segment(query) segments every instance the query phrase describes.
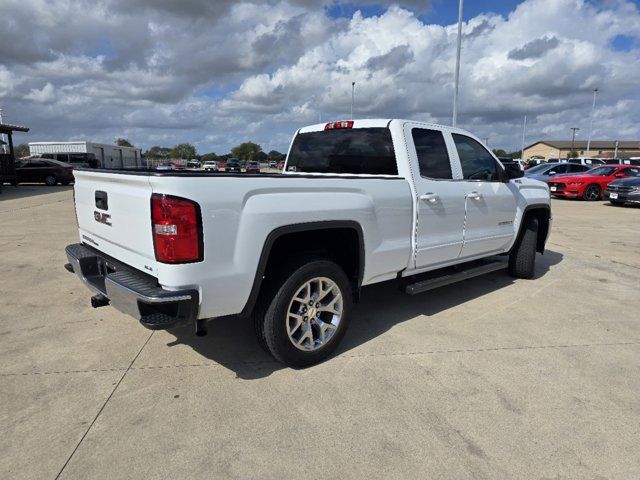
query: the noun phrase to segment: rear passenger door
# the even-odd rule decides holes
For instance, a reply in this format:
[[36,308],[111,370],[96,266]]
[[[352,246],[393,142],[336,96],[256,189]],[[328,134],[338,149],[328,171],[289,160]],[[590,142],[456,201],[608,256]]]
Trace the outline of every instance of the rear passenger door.
[[451,133],[462,172],[463,179],[459,182],[464,189],[465,209],[465,223],[463,245],[460,257],[464,258],[502,252],[510,243],[515,233],[514,226],[517,205],[516,194],[517,188],[504,180],[506,175],[491,153],[476,140],[466,135],[455,133]]
[[456,180],[445,137],[442,131],[406,124],[405,129],[406,144],[415,146],[413,151],[409,148],[410,162],[417,195],[417,217],[415,247],[415,268],[434,266],[452,261],[458,258],[462,247],[465,210],[465,185]]

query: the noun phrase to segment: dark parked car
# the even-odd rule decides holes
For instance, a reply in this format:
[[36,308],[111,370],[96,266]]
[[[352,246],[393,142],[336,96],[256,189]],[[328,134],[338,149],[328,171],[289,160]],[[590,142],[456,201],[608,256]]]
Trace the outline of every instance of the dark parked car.
[[44,183],[50,186],[58,184],[67,185],[74,180],[73,173],[73,167],[71,164],[51,159],[37,158],[33,159],[16,162],[16,169],[17,183]]
[[41,153],[41,158],[49,159],[71,164],[73,167],[94,168],[100,168],[100,162],[93,153]]
[[246,165],[246,172],[249,173],[260,173],[260,166],[259,162],[255,161],[248,161]]
[[614,205],[622,205],[628,202],[640,202],[640,177],[630,177],[627,178],[615,180],[607,185],[605,191],[605,200],[607,200]]
[[228,160],[225,166],[225,172],[235,172],[239,173],[242,171],[241,168],[240,163],[236,160]]

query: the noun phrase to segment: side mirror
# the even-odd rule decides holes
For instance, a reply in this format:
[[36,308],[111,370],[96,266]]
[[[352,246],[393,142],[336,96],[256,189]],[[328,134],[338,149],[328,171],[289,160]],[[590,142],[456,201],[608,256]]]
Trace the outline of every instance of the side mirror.
[[523,177],[524,176],[524,172],[517,163],[508,163],[504,165],[507,178],[507,180],[510,180]]

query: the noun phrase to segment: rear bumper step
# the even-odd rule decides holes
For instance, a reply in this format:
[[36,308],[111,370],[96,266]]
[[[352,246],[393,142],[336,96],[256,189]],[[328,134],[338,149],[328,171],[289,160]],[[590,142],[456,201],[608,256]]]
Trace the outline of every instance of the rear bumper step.
[[427,273],[416,282],[407,284],[404,289],[406,294],[413,295],[444,286],[491,272],[507,268],[508,266],[508,257],[492,257],[490,258],[476,261]]
[[73,244],[66,247],[66,252],[69,263],[64,266],[70,272],[75,273],[88,288],[97,293],[92,300],[92,305],[97,308],[108,303],[120,311],[138,319],[144,327],[155,330],[171,328],[196,321],[199,307],[199,298],[197,290],[168,291],[158,286],[155,278],[132,268],[92,248],[82,244]]

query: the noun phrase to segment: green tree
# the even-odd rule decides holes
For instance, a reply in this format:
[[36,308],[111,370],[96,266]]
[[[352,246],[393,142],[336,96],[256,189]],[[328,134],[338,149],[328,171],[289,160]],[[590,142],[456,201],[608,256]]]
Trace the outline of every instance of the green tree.
[[269,161],[279,162],[283,160],[284,160],[286,155],[282,153],[275,150],[271,150],[270,152],[269,150],[268,157]]
[[179,159],[191,159],[196,157],[196,148],[191,144],[187,143],[183,143],[177,145],[172,148],[169,157]]
[[499,157],[505,157],[509,156],[505,150],[501,149],[494,149],[492,150],[495,155]]
[[134,147],[134,145],[130,143],[128,139],[124,138],[118,138],[116,141],[116,145],[119,146],[130,147]]
[[262,151],[258,152],[257,152],[253,159],[259,162],[265,162],[268,160],[268,156],[265,152]]
[[30,151],[28,145],[29,144],[18,144],[20,145],[16,146],[14,150],[15,156],[17,158],[25,157],[30,155]]
[[255,160],[258,153],[262,151],[261,146],[255,143],[251,142],[245,142],[231,149],[232,156],[241,160]]
[[166,147],[157,146],[153,146],[142,155],[146,158],[159,158],[163,159],[168,158],[171,151],[171,149]]
[[572,150],[568,155],[567,159],[568,158],[577,158],[579,156],[578,151],[574,150]]
[[214,153],[212,152],[201,155],[200,158],[201,162],[212,161],[216,161],[216,162],[220,161],[220,157],[219,157]]

